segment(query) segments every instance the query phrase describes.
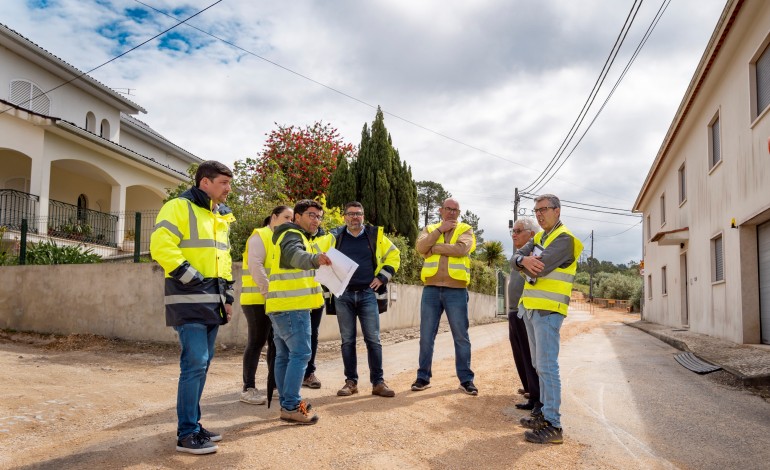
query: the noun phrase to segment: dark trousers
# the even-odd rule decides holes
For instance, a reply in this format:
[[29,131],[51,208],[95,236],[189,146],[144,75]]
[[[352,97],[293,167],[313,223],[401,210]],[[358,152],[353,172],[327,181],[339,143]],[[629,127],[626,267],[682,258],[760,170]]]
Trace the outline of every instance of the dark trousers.
[[273,347],[273,338],[271,322],[268,315],[265,314],[265,304],[256,304],[252,305],[242,305],[242,309],[247,321],[248,331],[247,345],[244,351],[243,362],[243,392],[248,388],[255,388],[255,376],[259,360],[262,350],[267,342],[268,349]]
[[526,326],[523,319],[518,318],[516,310],[508,313],[509,333],[509,338],[517,371],[524,390],[530,394],[529,403],[533,404],[537,407],[541,407],[540,399],[539,378],[532,362],[531,353],[527,333]]
[[315,361],[318,344],[319,330],[321,319],[322,321],[324,306],[316,309],[311,310],[311,356],[304,375],[304,379],[306,379],[315,372],[316,368],[314,361]]

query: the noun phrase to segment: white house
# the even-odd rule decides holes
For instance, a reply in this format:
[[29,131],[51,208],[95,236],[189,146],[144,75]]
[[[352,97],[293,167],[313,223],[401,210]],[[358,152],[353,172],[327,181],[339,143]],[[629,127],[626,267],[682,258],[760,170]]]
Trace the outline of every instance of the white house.
[[[11,231],[18,230],[22,218],[28,219],[31,232],[39,237],[58,235],[73,229],[87,229],[90,243],[103,247],[99,252],[107,256],[115,254],[128,229],[133,226],[133,214],[137,211],[158,211],[168,189],[188,180],[187,168],[200,159],[170,142],[145,124],[130,115],[147,112],[140,106],[55,56],[4,25],[0,24],[0,225]],[[129,214],[128,224],[124,219],[120,214]],[[14,234],[6,232],[6,239]]]
[[729,0],[723,12],[634,205],[634,210],[644,214],[643,234],[645,293],[643,319],[746,344],[770,343],[770,47],[770,2],[763,0]]

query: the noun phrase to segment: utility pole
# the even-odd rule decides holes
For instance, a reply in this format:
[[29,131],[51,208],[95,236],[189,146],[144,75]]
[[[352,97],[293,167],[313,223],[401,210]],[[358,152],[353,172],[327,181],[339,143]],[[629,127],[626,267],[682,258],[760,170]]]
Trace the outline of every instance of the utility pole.
[[519,192],[517,187],[515,188],[514,207],[514,213],[513,217],[514,223],[517,219],[518,215],[518,211],[520,200]]
[[589,277],[590,275],[589,288],[589,301],[593,303],[593,279],[594,263],[593,252],[594,240],[593,229],[591,232],[591,254],[589,260],[590,268]]

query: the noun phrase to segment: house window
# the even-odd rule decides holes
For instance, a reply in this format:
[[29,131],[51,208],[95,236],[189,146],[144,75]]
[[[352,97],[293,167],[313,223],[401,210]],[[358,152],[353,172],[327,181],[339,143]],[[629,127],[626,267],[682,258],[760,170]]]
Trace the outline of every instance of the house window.
[[661,268],[661,289],[662,295],[667,295],[667,278],[666,274],[667,274],[666,268],[665,266]]
[[661,224],[662,227],[666,222],[665,200],[665,193],[663,193],[660,198]]
[[755,64],[756,104],[756,116],[762,113],[770,103],[770,47],[766,47],[757,60]]
[[84,194],[80,194],[78,198],[77,205],[77,218],[79,223],[83,224],[87,224],[87,215],[88,203],[87,198]]
[[110,138],[110,125],[108,120],[104,119],[101,122],[100,131],[100,135],[101,137],[109,140]]
[[651,299],[653,298],[652,283],[652,277],[653,276],[649,275],[647,277],[647,285],[648,299],[652,300]]
[[33,83],[26,80],[13,80],[10,85],[9,101],[14,104],[39,114],[45,115],[49,115],[50,111],[50,100],[43,90]]
[[95,133],[95,126],[96,120],[95,116],[92,112],[88,112],[86,116],[86,122],[85,129],[91,133]]
[[711,240],[712,274],[712,282],[724,281],[724,266],[723,243],[723,238],[721,234]]
[[717,115],[709,126],[709,168],[712,168],[721,161],[721,152],[720,129],[720,121],[718,113]]
[[679,200],[680,205],[685,202],[687,198],[686,189],[686,177],[685,164],[682,164],[678,171]]

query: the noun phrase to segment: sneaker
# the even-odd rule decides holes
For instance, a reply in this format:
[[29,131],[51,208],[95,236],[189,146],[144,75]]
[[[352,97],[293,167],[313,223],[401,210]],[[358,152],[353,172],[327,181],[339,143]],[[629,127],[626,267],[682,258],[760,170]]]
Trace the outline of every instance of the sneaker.
[[421,391],[425,390],[431,386],[429,382],[425,380],[418,378],[417,378],[413,384],[411,386],[411,390],[414,391]]
[[207,438],[199,433],[193,433],[177,441],[176,450],[180,452],[184,452],[199,455],[213,453],[217,451],[218,447]]
[[465,392],[465,393],[473,396],[477,396],[478,394],[478,390],[476,386],[474,385],[472,381],[468,381],[461,383],[459,388]]
[[532,431],[525,431],[525,439],[530,442],[541,444],[563,444],[563,432],[562,428],[558,428],[551,425],[548,421],[544,421],[547,425]]
[[316,377],[314,373],[311,373],[310,375],[303,380],[302,385],[303,387],[307,387],[313,389],[317,389],[321,388],[321,384],[320,380]]
[[204,437],[208,439],[212,442],[218,442],[222,440],[222,435],[219,433],[213,432],[206,429],[201,425],[200,426],[199,434]]
[[383,397],[395,397],[395,392],[391,389],[388,386],[385,382],[381,382],[373,386],[372,391],[372,395],[375,395]]
[[312,425],[318,423],[319,417],[315,414],[310,415],[310,409],[311,407],[306,401],[302,400],[297,408],[293,410],[287,410],[281,407],[280,418],[281,420],[291,422],[295,424]]
[[337,396],[350,396],[353,394],[359,393],[358,392],[357,384],[353,380],[347,379],[344,386],[337,392]]
[[529,418],[524,417],[520,419],[520,424],[524,427],[535,430],[539,429],[546,426],[547,421],[546,421],[541,413],[533,416]]
[[267,401],[266,397],[260,394],[256,388],[249,388],[240,394],[240,401],[250,404],[257,405],[264,405]]

